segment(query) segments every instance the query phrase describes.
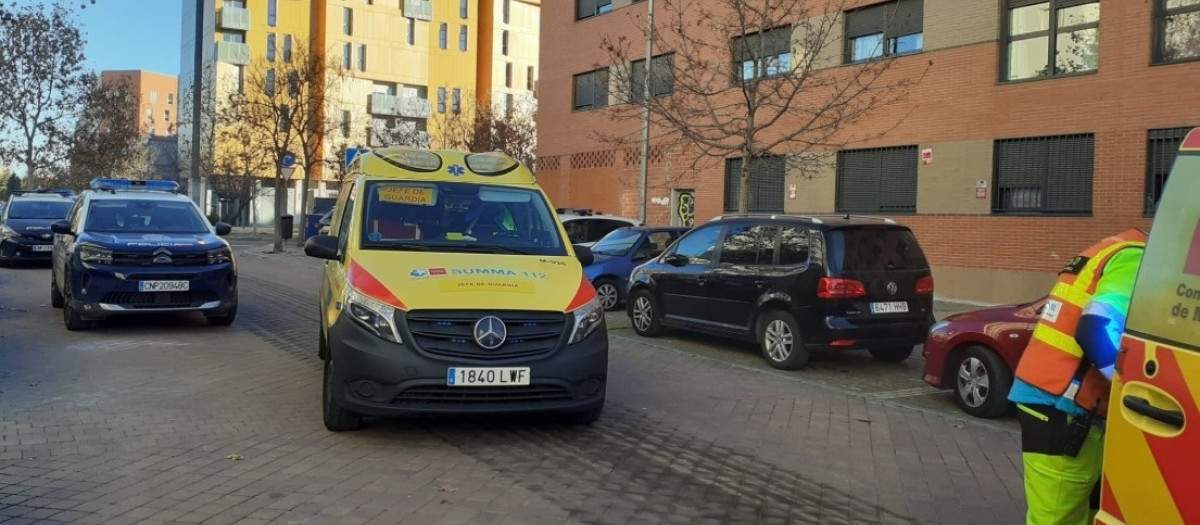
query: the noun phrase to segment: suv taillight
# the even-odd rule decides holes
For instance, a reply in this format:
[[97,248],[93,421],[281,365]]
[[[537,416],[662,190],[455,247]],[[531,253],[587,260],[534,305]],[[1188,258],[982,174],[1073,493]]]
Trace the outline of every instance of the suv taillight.
[[934,290],[934,281],[931,275],[919,279],[916,284],[916,293],[921,294],[932,294]]
[[817,296],[823,299],[840,299],[861,297],[866,295],[865,286],[859,281],[848,279],[830,278],[826,277],[820,279],[818,283]]

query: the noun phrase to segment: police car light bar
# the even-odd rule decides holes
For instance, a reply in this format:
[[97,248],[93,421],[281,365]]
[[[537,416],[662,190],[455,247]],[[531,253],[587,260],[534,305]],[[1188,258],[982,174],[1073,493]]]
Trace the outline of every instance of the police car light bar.
[[68,189],[57,189],[55,190],[41,189],[35,190],[17,190],[12,192],[12,194],[17,196],[31,194],[56,194],[65,197],[73,197],[75,194],[74,190]]
[[151,180],[147,181],[139,180],[117,179],[102,179],[98,178],[91,181],[89,186],[91,190],[112,192],[121,191],[158,191],[178,193],[180,188],[177,182],[165,180]]

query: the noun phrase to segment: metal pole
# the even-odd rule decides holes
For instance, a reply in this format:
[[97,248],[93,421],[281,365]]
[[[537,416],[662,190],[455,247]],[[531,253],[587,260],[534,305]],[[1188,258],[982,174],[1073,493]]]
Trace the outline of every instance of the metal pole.
[[191,160],[190,186],[192,190],[192,200],[203,207],[202,188],[200,184],[201,138],[203,64],[204,18],[207,1],[196,1],[195,42],[192,95]]
[[644,224],[647,218],[647,209],[648,155],[650,135],[650,119],[649,108],[651,93],[651,86],[653,42],[653,32],[654,0],[649,0],[648,7],[646,42],[645,71],[643,90],[642,141],[641,148],[639,198],[639,220]]

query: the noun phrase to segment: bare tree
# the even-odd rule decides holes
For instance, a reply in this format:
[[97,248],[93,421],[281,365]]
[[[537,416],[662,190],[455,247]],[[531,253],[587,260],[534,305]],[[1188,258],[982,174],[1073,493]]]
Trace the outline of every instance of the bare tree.
[[[533,169],[536,158],[536,102],[532,98],[514,103],[512,107],[484,103],[467,94],[460,103],[459,110],[452,110],[434,116],[433,121],[437,131],[430,140],[431,146],[440,148],[465,150],[471,152],[502,151]],[[388,144],[400,144],[426,147],[419,144],[405,143],[406,133],[398,134],[378,134],[376,139]]]
[[47,7],[38,4],[15,7],[0,6],[0,94],[0,162],[16,162],[24,168],[26,176],[33,177],[62,164],[71,140],[73,126],[87,94],[96,78],[84,68],[84,40],[71,9],[60,1]]
[[67,184],[76,189],[82,189],[94,177],[146,178],[152,173],[153,160],[145,138],[141,133],[134,92],[129,82],[123,79],[94,84],[88,92],[83,111],[72,136],[69,158],[71,164]]
[[[662,14],[656,14],[651,39],[654,51],[648,76],[645,58],[645,18],[633,17],[643,32],[643,40],[606,36],[601,40],[609,61],[591,87],[617,99],[605,109],[615,120],[640,124],[646,110],[657,142],[694,148],[698,154],[692,156],[692,170],[729,158],[741,158],[738,211],[748,210],[755,162],[769,156],[783,156],[790,171],[811,179],[832,154],[849,144],[872,139],[895,127],[899,120],[872,134],[852,134],[848,128],[883,107],[904,101],[909,88],[923,78],[928,66],[914,76],[889,75],[895,63],[896,41],[882,37],[860,62],[834,68],[842,62],[845,0],[818,2],[810,0],[659,0]],[[639,134],[596,134],[601,141],[629,146],[641,141]],[[648,81],[652,93],[648,100],[644,93]]]

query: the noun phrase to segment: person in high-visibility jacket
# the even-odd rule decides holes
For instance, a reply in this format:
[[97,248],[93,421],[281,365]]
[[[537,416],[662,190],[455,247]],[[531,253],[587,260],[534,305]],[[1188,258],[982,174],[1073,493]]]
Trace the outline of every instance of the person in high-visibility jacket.
[[1103,457],[1103,429],[1114,364],[1147,235],[1139,230],[1129,230],[1093,245],[1064,266],[1048,298],[1034,332],[1017,368],[1009,399],[1017,404],[1021,432],[1028,525],[1090,525],[1099,501],[1098,485]]

